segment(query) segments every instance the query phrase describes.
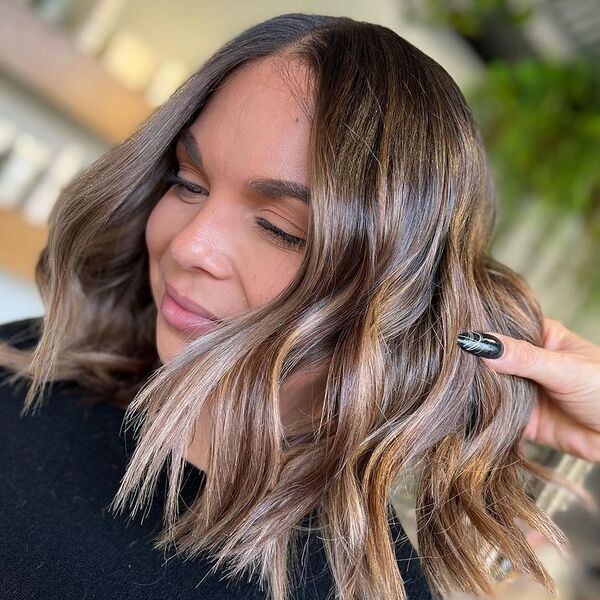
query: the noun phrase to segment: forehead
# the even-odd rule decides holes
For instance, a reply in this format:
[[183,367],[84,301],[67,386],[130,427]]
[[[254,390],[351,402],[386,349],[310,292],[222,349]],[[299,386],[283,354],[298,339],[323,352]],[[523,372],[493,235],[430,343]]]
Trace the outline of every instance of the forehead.
[[294,180],[308,184],[308,155],[311,126],[310,111],[307,115],[305,106],[310,106],[306,70],[299,65],[286,63],[284,73],[278,60],[267,58],[245,65],[229,77],[214,91],[190,128],[199,145],[206,168],[210,172],[218,172],[224,176],[243,179],[253,175]]

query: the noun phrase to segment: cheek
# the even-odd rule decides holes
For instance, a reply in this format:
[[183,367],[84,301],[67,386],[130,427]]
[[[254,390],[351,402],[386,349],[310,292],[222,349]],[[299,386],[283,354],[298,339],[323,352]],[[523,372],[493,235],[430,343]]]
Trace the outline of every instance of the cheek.
[[147,249],[151,260],[159,258],[162,253],[168,244],[168,240],[170,236],[169,225],[169,221],[167,218],[166,201],[163,197],[156,205],[151,212],[147,221],[145,231],[145,237]]
[[168,213],[166,199],[163,198],[155,205],[148,218],[145,229],[145,241],[148,254],[149,264],[149,276],[151,289],[156,302],[159,294],[160,264],[161,258],[168,246],[170,238],[174,235],[173,224],[168,218]]
[[250,295],[254,297],[253,305],[264,305],[270,302],[282,292],[287,287],[294,277],[302,262],[302,256],[289,253],[281,253],[281,251],[277,251],[278,254],[273,253],[271,260],[266,260],[256,261],[259,266],[259,271],[253,274],[252,279],[256,284]]
[[[161,259],[168,246],[170,239],[176,234],[177,226],[173,219],[172,210],[169,210],[168,199],[164,196],[154,207],[148,218],[145,229],[145,241],[147,249],[149,262],[149,281],[154,301],[158,307],[164,293],[160,269]],[[164,364],[181,351],[183,343],[173,332],[169,332],[161,318],[157,314],[156,347],[160,360]]]

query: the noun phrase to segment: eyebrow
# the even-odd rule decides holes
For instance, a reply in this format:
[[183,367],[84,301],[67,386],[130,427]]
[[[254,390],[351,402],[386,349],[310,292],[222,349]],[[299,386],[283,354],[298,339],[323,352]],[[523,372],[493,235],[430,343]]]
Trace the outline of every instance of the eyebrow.
[[[293,181],[270,178],[250,178],[245,180],[244,187],[249,191],[269,198],[276,199],[289,197],[298,199],[307,204],[310,204],[310,191],[308,187],[301,183]],[[185,128],[179,135],[176,142],[176,146],[183,145],[191,161],[200,169],[204,171],[204,167],[201,153],[194,135],[189,128]]]

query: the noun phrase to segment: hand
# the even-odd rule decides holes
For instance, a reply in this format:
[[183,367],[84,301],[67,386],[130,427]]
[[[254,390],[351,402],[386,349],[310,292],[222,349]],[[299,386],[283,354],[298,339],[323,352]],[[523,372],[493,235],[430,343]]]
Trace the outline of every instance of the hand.
[[496,332],[485,332],[485,336],[492,335],[499,339],[505,348],[499,358],[482,358],[494,371],[524,377],[535,381],[539,386],[539,396],[524,435],[534,441],[595,463],[600,463],[600,347],[579,336],[555,319],[545,318],[543,348],[523,340],[519,340]]

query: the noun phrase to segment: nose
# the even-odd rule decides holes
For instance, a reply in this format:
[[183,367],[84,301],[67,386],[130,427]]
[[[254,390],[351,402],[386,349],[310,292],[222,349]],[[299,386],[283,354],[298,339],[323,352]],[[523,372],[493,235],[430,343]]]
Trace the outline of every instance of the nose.
[[231,208],[219,211],[214,208],[215,197],[211,196],[188,223],[179,230],[172,238],[170,244],[170,250],[173,258],[182,268],[190,270],[201,269],[209,272],[217,278],[225,278],[230,274],[231,266],[228,258],[231,254],[233,241],[236,235],[236,230]]

